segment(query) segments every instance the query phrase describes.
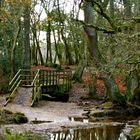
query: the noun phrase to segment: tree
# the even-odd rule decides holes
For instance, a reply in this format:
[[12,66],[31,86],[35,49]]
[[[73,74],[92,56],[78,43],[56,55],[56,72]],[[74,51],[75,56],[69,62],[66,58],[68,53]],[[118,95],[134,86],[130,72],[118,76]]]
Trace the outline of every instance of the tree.
[[24,45],[23,60],[23,68],[26,69],[30,69],[31,65],[31,56],[30,41],[30,5],[26,4],[25,3],[24,16]]
[[131,11],[132,6],[130,0],[123,0],[124,6],[125,8],[125,12],[124,12],[126,16],[127,17],[131,17],[132,15],[132,9]]
[[[39,38],[40,34],[40,23],[41,25],[40,21],[40,17],[42,12],[38,13],[34,11],[36,10],[33,8],[33,12],[31,20],[31,22],[32,26],[31,24],[32,38],[33,42],[32,47],[32,51],[31,49],[32,53],[32,63],[33,65],[37,65],[39,64],[43,65],[45,64],[44,61],[40,47],[40,42]],[[38,53],[39,55],[39,61],[38,58]]]
[[121,104],[125,102],[124,98],[120,93],[119,89],[112,75],[106,71],[100,71],[102,69],[102,67],[106,62],[104,61],[102,56],[101,55],[97,45],[98,45],[97,42],[97,35],[95,30],[91,27],[87,26],[88,25],[92,25],[94,22],[94,15],[93,11],[92,2],[88,1],[84,1],[84,6],[85,6],[84,10],[85,14],[85,24],[84,29],[87,35],[88,39],[88,44],[89,42],[88,46],[91,58],[93,60],[96,67],[100,73],[100,78],[103,79],[107,90],[107,94],[112,101],[115,101],[120,103]]

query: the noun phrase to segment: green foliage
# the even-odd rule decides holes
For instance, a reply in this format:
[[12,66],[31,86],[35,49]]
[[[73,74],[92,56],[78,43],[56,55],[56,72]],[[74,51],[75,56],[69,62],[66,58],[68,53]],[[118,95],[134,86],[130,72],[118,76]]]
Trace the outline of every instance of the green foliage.
[[[52,52],[52,57],[56,63],[59,54],[60,61],[61,64],[66,64],[68,57],[72,56],[71,60],[75,62],[71,64],[78,64],[82,58],[89,58],[89,54],[87,54],[87,48],[85,48],[87,40],[85,38],[82,25],[77,22],[79,11],[79,4],[84,8],[84,4],[80,4],[80,1],[75,1],[71,6],[71,10],[68,12],[66,9],[67,1],[61,3],[61,1],[50,0],[46,3],[44,0],[39,1],[23,0],[11,0],[7,1],[3,1],[1,6],[0,13],[0,64],[2,65],[4,73],[7,77],[9,77],[11,65],[11,56],[14,52],[14,67],[15,71],[20,68],[23,60],[23,44],[24,40],[23,35],[24,28],[23,27],[23,17],[25,5],[28,6],[32,3],[31,22],[32,20],[31,28],[37,31],[37,41],[41,42],[38,34],[41,31],[48,31],[48,23],[51,23],[51,35],[52,37],[52,31],[54,32],[53,36],[56,36],[56,40],[55,44],[51,46]],[[106,62],[101,65],[100,69],[94,70],[93,74],[96,75],[97,71],[101,73],[106,73],[109,75],[120,75],[126,78],[129,74],[129,73],[135,69],[140,69],[140,56],[139,58],[140,51],[139,49],[140,45],[139,36],[140,38],[139,29],[139,24],[140,20],[139,16],[140,6],[140,0],[130,0],[127,4],[123,1],[114,0],[111,6],[111,1],[105,0],[103,1],[93,1],[94,19],[98,36],[98,47],[103,58]],[[78,67],[74,76],[77,81],[81,81],[81,77],[83,72],[83,65]],[[31,39],[35,47],[34,56],[35,61],[38,65],[38,50],[35,43],[34,37],[30,33]],[[44,9],[47,16],[42,22],[41,13]],[[37,3],[40,4],[40,9],[38,13],[35,7]],[[99,31],[112,31],[112,33],[104,33],[98,31],[99,28],[103,29]],[[14,38],[19,28],[19,34],[16,39]],[[127,14],[130,9],[131,14],[130,17]],[[16,50],[12,51],[14,46]],[[64,39],[62,39],[62,35],[64,35]],[[56,52],[56,45],[58,49]],[[29,59],[25,60],[28,61]]]
[[19,113],[15,113],[14,116],[14,122],[18,124],[25,123],[29,122],[28,121],[27,117],[22,113],[18,112]]
[[82,82],[82,76],[85,68],[87,64],[85,61],[86,60],[81,60],[78,66],[77,65],[77,70],[76,68],[75,72],[73,76],[73,80],[75,80],[77,82]]
[[139,140],[140,138],[140,126],[138,126],[133,129],[132,130],[130,133],[130,137],[134,140]]
[[96,88],[94,83],[90,83],[89,86],[89,91],[88,91],[90,98],[97,98],[96,89]]
[[113,103],[111,102],[104,102],[106,103],[102,103],[100,106],[104,108],[113,108]]
[[8,75],[6,76],[8,77],[9,76],[9,72],[10,68],[8,60],[8,57],[6,53],[6,49],[2,49],[3,54],[0,54],[0,65],[2,68],[4,76]]
[[44,140],[46,139],[42,136],[39,136],[41,135],[28,131],[30,132],[20,133],[16,133],[12,132],[7,129],[4,129],[4,131],[1,129],[0,139],[3,140]]
[[27,117],[23,114],[21,113],[12,113],[11,111],[7,110],[0,110],[0,124],[18,124],[27,123],[28,121]]

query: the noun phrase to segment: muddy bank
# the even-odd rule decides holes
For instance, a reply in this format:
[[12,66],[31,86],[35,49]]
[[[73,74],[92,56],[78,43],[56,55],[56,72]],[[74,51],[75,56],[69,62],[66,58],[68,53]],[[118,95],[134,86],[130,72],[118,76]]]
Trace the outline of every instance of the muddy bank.
[[[15,125],[11,124],[7,125],[4,125],[0,126],[4,129],[5,127],[14,132],[21,133],[25,132],[30,131],[44,135],[49,134],[47,133],[52,133],[70,130],[74,130],[85,129],[87,130],[91,128],[97,128],[101,129],[102,126],[104,131],[105,131],[106,126],[112,126],[110,127],[118,126],[122,128],[122,129],[125,128],[125,132],[127,135],[129,129],[125,126],[127,122],[127,120],[118,120],[120,119],[113,120],[106,116],[103,117],[99,112],[104,112],[105,114],[105,110],[102,108],[100,108],[96,105],[101,102],[96,101],[91,104],[89,103],[92,101],[85,101],[81,102],[79,106],[77,103],[69,103],[57,102],[45,101],[41,101],[37,107],[32,108],[28,106],[24,106],[19,104],[10,103],[4,108],[10,110],[13,112],[20,112],[25,114],[29,120],[28,123],[19,125]],[[94,110],[94,113],[99,115],[97,120],[97,116],[93,118],[88,117],[89,110]]]
[[5,109],[10,110],[13,112],[19,112],[24,113],[27,117],[30,123],[31,122],[35,120],[45,121],[60,122],[64,122],[69,121],[69,117],[72,116],[82,116],[82,115],[84,112],[84,110],[79,106],[75,103],[68,103],[58,102],[44,101],[40,101],[37,107],[23,106],[23,105],[11,103],[6,106]]
[[109,125],[115,126],[122,125],[122,126],[125,124],[116,122],[109,123],[105,122],[95,123],[91,123],[75,122],[50,122],[52,123],[47,123],[35,124],[27,123],[29,124],[13,125],[3,125],[2,128],[6,128],[5,127],[9,129],[13,132],[21,133],[25,132],[30,131],[38,133],[45,134],[48,132],[57,132],[70,129],[82,129],[95,128],[103,126],[111,126]]
[[14,113],[8,110],[4,109],[0,110],[0,122],[1,126],[3,124],[18,124],[27,123],[28,122],[28,118],[22,113],[18,112]]
[[[88,99],[80,99],[78,100],[73,102],[73,101],[65,103],[64,102],[42,101],[39,102],[38,106],[35,107],[31,107],[23,104],[13,103],[15,102],[10,103],[5,107],[1,107],[3,108],[11,111],[15,113],[20,112],[24,114],[28,119],[28,123],[19,125],[15,125],[11,124],[7,125],[1,125],[2,129],[7,128],[12,131],[14,132],[21,133],[30,131],[44,135],[53,134],[62,134],[59,132],[65,132],[71,135],[71,130],[73,131],[72,133],[81,133],[79,134],[80,136],[84,129],[85,133],[90,131],[92,127],[95,131],[91,130],[94,134],[99,128],[100,133],[106,133],[108,128],[109,129],[114,129],[115,131],[114,133],[118,132],[117,137],[122,133],[123,129],[126,134],[130,133],[131,128],[133,127],[128,127],[127,119],[128,115],[126,118],[119,118],[119,119],[115,116],[119,116],[119,113],[114,113],[113,106],[113,104],[109,102],[107,103],[102,103],[102,100]],[[118,108],[118,111],[120,111],[120,108]],[[121,111],[120,113],[123,115]]]

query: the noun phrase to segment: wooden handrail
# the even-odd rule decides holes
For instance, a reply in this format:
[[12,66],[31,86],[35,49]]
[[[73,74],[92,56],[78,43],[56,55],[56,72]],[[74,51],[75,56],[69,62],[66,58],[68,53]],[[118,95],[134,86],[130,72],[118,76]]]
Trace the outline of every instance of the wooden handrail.
[[64,88],[61,90],[68,91],[70,89],[71,83],[71,76],[72,74],[70,70],[64,70],[60,71],[54,70],[44,70],[40,69],[36,70],[20,69],[19,70],[10,82],[9,85],[9,90],[11,93],[8,100],[7,99],[6,105],[15,95],[16,91],[20,85],[27,87],[32,87],[32,101],[31,106],[33,106],[35,102],[39,99],[40,91],[40,86],[60,85],[62,84],[65,86],[59,86]]
[[33,86],[35,82],[36,81],[38,76],[39,76],[40,71],[39,68],[32,82],[31,86]]
[[15,93],[15,92],[21,83],[21,79],[17,84],[13,91],[12,92],[9,96],[8,99],[4,104],[5,107],[8,103],[9,101],[10,103],[10,101],[13,97]]
[[[30,76],[30,74],[25,76],[25,75],[21,73],[23,72],[30,72],[30,70],[23,69],[19,69],[19,70],[12,79],[9,84],[9,91],[12,93],[10,94],[8,99],[4,105],[5,107],[9,101],[13,98],[15,93],[17,89],[21,84],[24,80],[23,81],[24,77],[28,76],[26,77]],[[35,71],[34,69],[33,71]]]
[[[32,100],[31,107],[34,106],[35,103],[37,99],[39,92],[38,93],[39,85],[38,87],[39,83],[37,83],[37,79],[38,81],[39,79],[38,80],[40,71],[39,68],[35,76],[31,85],[33,87],[32,92],[32,97],[33,95]],[[37,90],[37,91],[36,92],[36,90]]]
[[20,80],[21,76],[20,74],[15,81],[9,89],[9,91],[13,91],[12,90],[19,80]]
[[9,86],[15,81],[16,77],[20,74],[21,70],[20,68],[14,77],[13,77],[9,84]]

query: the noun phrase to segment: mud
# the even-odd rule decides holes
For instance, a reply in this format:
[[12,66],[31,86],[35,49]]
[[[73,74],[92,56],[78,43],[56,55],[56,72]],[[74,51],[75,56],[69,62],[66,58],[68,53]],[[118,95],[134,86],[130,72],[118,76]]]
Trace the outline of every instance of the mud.
[[[18,104],[10,103],[5,107],[4,108],[9,110],[13,112],[20,112],[25,114],[29,121],[27,124],[19,125],[3,125],[3,127],[6,127],[13,131],[17,131],[19,132],[32,130],[30,131],[37,131],[42,133],[47,130],[60,130],[65,127],[70,127],[79,125],[83,125],[82,124],[81,122],[71,122],[71,120],[69,118],[73,116],[78,117],[82,117],[82,115],[85,111],[79,106],[75,103],[68,103],[58,102],[44,101],[40,101],[39,105],[36,107],[25,106]],[[36,125],[35,123],[36,121]],[[38,123],[39,122],[41,123]]]

